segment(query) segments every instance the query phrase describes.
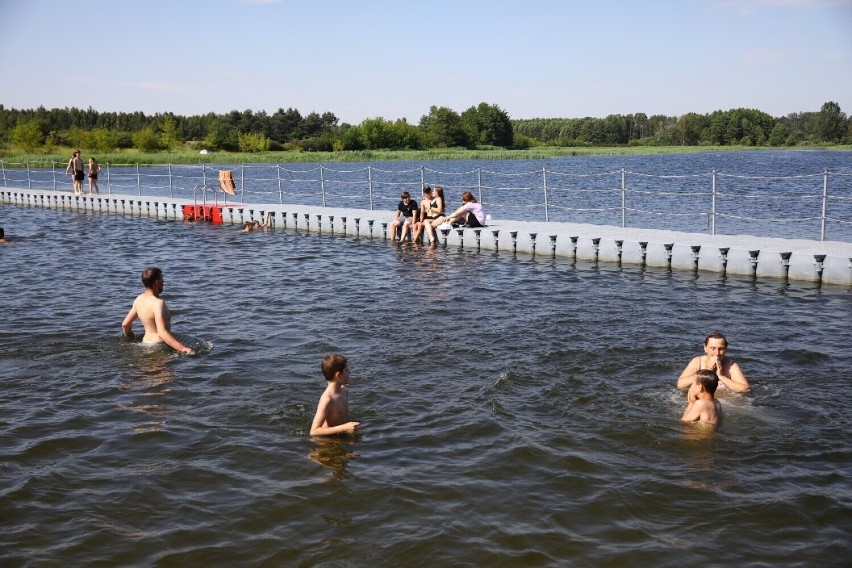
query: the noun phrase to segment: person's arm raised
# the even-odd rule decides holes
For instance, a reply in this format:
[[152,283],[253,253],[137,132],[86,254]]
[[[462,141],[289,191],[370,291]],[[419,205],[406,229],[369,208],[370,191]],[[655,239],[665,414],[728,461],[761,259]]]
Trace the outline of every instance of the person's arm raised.
[[718,368],[724,369],[726,366],[723,361],[721,364],[717,365],[717,375],[720,381],[733,392],[747,392],[750,388],[747,380],[737,363],[731,361],[728,370],[728,375],[724,375],[722,371]]

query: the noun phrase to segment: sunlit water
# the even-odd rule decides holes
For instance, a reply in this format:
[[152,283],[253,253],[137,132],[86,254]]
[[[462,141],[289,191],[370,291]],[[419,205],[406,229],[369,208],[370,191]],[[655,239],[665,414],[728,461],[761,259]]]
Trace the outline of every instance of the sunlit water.
[[[852,358],[852,289],[657,270],[498,253],[392,244],[381,240],[279,231],[243,234],[235,227],[3,206],[0,221],[12,241],[0,247],[2,293],[0,336],[0,565],[161,566],[302,565],[400,566],[501,565],[842,565],[852,552],[848,387]],[[725,423],[718,432],[678,423],[686,401],[674,380],[712,328],[725,332],[753,387],[751,394],[722,396]],[[162,267],[175,332],[202,352],[198,357],[181,357],[121,341],[119,324],[141,286],[138,273],[149,264]],[[357,439],[311,440],[308,428],[325,383],[318,364],[331,350],[348,355],[352,370],[349,410],[364,428]]]

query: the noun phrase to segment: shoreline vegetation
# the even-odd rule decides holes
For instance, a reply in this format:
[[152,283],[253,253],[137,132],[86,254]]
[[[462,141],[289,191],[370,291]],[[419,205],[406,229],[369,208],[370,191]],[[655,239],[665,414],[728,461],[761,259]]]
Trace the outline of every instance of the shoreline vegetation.
[[[514,150],[499,148],[445,148],[425,150],[367,150],[324,152],[271,151],[267,152],[233,152],[223,151],[200,154],[196,151],[174,152],[161,151],[145,152],[133,149],[103,153],[83,152],[87,155],[94,155],[102,165],[216,164],[350,162],[463,160],[542,160],[554,158],[571,157],[654,155],[743,152],[823,150],[828,151],[852,151],[852,145],[825,144],[819,145],[788,147],[723,146],[678,146],[538,147],[521,150]],[[44,168],[65,166],[73,149],[69,147],[46,154],[0,151],[0,159],[6,166]]]
[[0,160],[40,168],[66,162],[74,149],[105,164],[119,165],[344,162],[460,160],[529,160],[581,156],[652,155],[793,149],[852,149],[852,120],[834,101],[827,101],[818,112],[801,112],[775,118],[760,110],[741,108],[702,114],[690,113],[680,116],[633,114],[598,117],[513,119],[496,104],[481,103],[460,113],[446,107],[431,106],[416,125],[404,119],[369,118],[356,125],[342,123],[332,112],[303,114],[296,109],[280,109],[272,114],[250,110],[187,116],[171,113],[147,115],[141,112],[99,112],[93,109],[63,108],[12,109],[0,104]]

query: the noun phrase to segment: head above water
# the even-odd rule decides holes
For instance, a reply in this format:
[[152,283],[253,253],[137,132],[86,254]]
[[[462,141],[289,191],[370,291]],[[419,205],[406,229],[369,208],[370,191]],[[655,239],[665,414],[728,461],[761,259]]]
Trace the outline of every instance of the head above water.
[[718,377],[715,372],[706,369],[696,371],[695,382],[711,395],[713,396],[718,386]]
[[704,346],[708,345],[709,341],[712,339],[721,339],[724,343],[724,347],[728,346],[727,340],[725,336],[718,332],[714,331],[709,333],[706,337],[704,341]]
[[328,381],[333,381],[338,373],[343,373],[348,365],[348,362],[345,356],[337,353],[332,353],[326,355],[323,359],[321,367],[323,374]]
[[152,288],[157,282],[163,278],[162,270],[157,267],[149,267],[144,270],[141,276],[142,284],[147,288]]

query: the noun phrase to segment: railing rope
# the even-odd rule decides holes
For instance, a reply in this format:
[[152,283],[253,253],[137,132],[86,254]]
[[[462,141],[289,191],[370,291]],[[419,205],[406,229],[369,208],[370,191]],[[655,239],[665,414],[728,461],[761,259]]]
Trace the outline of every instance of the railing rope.
[[[368,166],[355,170],[338,170],[317,164],[302,170],[290,170],[278,164],[261,165],[241,164],[240,172],[241,193],[234,203],[274,203],[276,191],[281,205],[285,186],[292,204],[382,208],[400,188],[410,189],[416,184],[439,183],[451,192],[475,191],[482,204],[488,193],[488,210],[514,212],[517,220],[540,221],[543,191],[544,221],[592,223],[625,227],[629,216],[633,227],[691,229],[695,224],[678,218],[701,218],[703,230],[714,236],[721,231],[763,230],[801,238],[851,240],[848,226],[852,217],[852,172],[830,170],[830,165],[818,173],[783,176],[734,175],[713,170],[704,174],[662,175],[634,172],[622,167],[605,172],[582,173],[537,167],[524,171],[492,171],[478,166],[465,171],[437,171],[422,165],[392,171]],[[207,163],[200,164],[202,184],[198,185],[199,165],[188,166],[169,164],[147,166],[138,162],[117,164],[104,163],[107,195],[112,195],[112,183],[116,183],[116,194],[161,196],[176,199],[187,197],[206,201],[207,194],[197,195],[198,188],[217,193],[216,181],[207,182]],[[72,189],[61,169],[62,162],[48,160],[11,163],[0,159],[1,186],[35,190],[52,188],[62,194]],[[807,222],[808,237],[774,225],[778,222]],[[647,225],[642,222],[645,216],[673,217],[672,225],[649,219]],[[817,193],[813,179],[822,176],[822,193]],[[704,185],[703,177],[710,176],[710,189]],[[134,192],[130,180],[134,177],[138,191]],[[620,173],[620,188],[614,178]],[[834,185],[829,193],[829,176]],[[717,184],[724,177],[722,189]]]

